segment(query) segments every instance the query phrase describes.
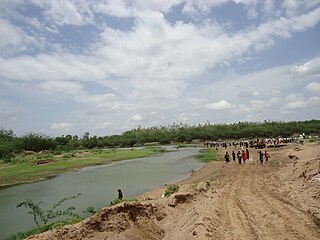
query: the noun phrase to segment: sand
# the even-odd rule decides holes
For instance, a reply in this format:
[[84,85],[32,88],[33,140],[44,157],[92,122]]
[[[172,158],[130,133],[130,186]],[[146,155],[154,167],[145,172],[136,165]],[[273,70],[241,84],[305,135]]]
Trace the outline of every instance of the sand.
[[[316,143],[309,143],[304,145],[290,144],[284,147],[273,149],[268,149],[271,157],[268,164],[261,165],[257,160],[258,154],[256,149],[249,149],[255,161],[240,165],[234,161],[229,164],[222,161],[214,162],[195,172],[187,179],[178,183],[180,187],[179,191],[168,198],[163,198],[165,187],[144,194],[139,197],[139,202],[132,203],[128,202],[111,207],[102,208],[97,214],[77,224],[68,226],[27,238],[31,239],[100,239],[162,239],[166,240],[211,239],[320,239],[320,145]],[[239,149],[227,148],[229,152]],[[226,150],[221,149],[221,154]]]

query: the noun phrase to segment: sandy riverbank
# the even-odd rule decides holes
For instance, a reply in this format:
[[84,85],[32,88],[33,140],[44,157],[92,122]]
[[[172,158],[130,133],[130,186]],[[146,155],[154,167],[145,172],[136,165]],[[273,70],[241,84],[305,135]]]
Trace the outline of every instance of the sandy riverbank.
[[[293,144],[277,149],[270,149],[271,158],[268,165],[261,165],[256,161],[240,165],[234,162],[227,164],[222,161],[212,163],[194,173],[189,178],[178,183],[180,187],[179,192],[168,198],[162,198],[165,188],[160,188],[144,194],[139,197],[140,201],[136,203],[123,203],[116,206],[103,208],[95,215],[79,223],[31,237],[29,239],[150,239],[273,239],[320,239],[320,144],[311,143],[300,146]],[[257,161],[258,155],[256,148],[250,151]],[[234,150],[228,147],[228,151]]]

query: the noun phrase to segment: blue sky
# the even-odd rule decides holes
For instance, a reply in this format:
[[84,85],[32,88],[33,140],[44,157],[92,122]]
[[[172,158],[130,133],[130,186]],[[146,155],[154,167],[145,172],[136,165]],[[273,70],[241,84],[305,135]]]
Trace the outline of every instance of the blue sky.
[[98,135],[116,134],[139,126],[146,127],[172,124],[181,122],[190,124],[207,123],[229,123],[241,121],[260,121],[267,120],[282,121],[320,119],[320,0],[184,0],[57,0],[53,1],[31,0],[0,0],[0,126],[12,130],[19,135],[32,131],[57,136],[63,134],[76,134],[80,136],[86,131]]

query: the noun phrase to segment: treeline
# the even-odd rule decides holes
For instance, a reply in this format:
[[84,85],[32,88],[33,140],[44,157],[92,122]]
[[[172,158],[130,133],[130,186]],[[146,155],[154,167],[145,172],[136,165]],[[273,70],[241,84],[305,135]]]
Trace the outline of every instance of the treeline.
[[69,135],[57,137],[53,138],[40,133],[28,133],[21,137],[15,136],[12,130],[0,129],[0,159],[10,159],[16,153],[23,150],[35,151],[48,150],[68,150],[86,148],[123,147],[129,147],[148,144],[156,142],[162,144],[169,144],[174,142],[179,143],[184,142],[188,143],[194,139],[198,139],[202,141],[209,140],[239,139],[242,138],[251,139],[259,137],[274,137],[278,136],[287,137],[304,132],[304,134],[320,134],[320,120],[310,120],[308,121],[280,122],[269,121],[259,122],[241,122],[230,124],[198,124],[200,125],[175,124],[168,126],[163,126],[144,128],[138,128],[130,130],[118,135],[102,136],[91,136],[87,131],[82,137]]

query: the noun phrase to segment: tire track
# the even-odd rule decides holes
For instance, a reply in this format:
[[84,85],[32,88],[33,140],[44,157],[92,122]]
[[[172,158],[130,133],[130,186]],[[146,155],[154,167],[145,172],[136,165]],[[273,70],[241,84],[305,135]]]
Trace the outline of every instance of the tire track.
[[282,201],[268,193],[266,189],[264,184],[261,184],[261,179],[257,179],[255,175],[254,180],[255,183],[260,184],[258,188],[254,183],[252,187],[255,193],[258,197],[262,199],[266,206],[270,209],[272,213],[276,214],[282,221],[276,221],[280,224],[283,223],[286,230],[285,232],[288,237],[290,236],[290,239],[306,239],[311,240],[316,239],[314,240],[320,239],[320,235],[319,231],[314,223],[307,214],[303,213],[300,209],[295,208],[289,204]]
[[271,206],[266,203],[265,199],[262,198],[257,190],[255,177],[256,173],[251,172],[251,175],[242,175],[244,184],[243,188],[243,192],[240,196],[241,200],[241,205],[244,211],[248,215],[248,219],[250,219],[251,223],[254,228],[257,235],[259,239],[297,239],[296,233],[293,233],[293,230],[282,217],[277,214]]
[[239,196],[241,193],[241,184],[239,184],[240,178],[239,174],[233,178],[231,182],[227,188],[227,191],[224,196],[222,203],[225,207],[224,208],[225,213],[227,217],[227,227],[230,228],[226,232],[225,239],[259,239],[257,234],[255,228],[248,217],[248,214],[244,210],[240,202]]

